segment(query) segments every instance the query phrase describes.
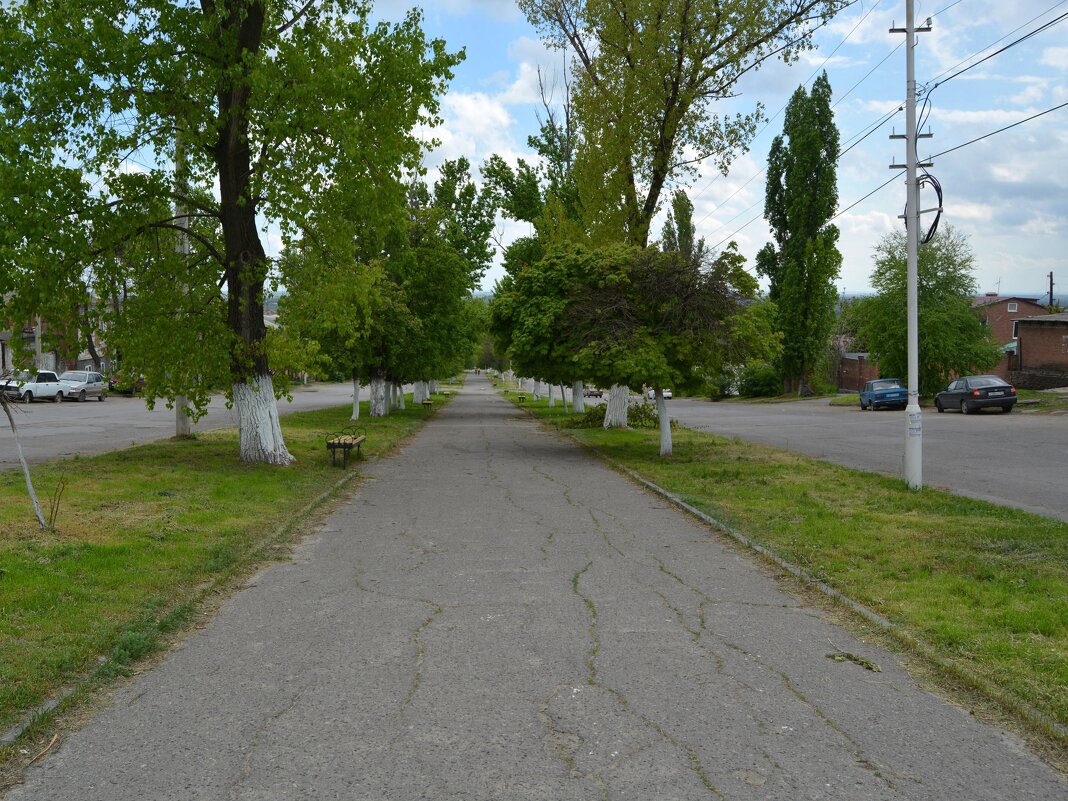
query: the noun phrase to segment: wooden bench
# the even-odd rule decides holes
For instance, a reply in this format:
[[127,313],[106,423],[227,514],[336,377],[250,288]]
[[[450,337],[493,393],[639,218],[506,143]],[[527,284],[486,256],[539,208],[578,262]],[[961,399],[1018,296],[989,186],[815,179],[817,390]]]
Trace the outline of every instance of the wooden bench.
[[332,466],[336,466],[336,451],[341,450],[343,454],[343,467],[347,467],[348,454],[354,447],[357,452],[357,458],[359,458],[361,445],[366,440],[366,436],[360,428],[348,427],[339,432],[326,436],[326,446],[330,452]]
[[432,407],[433,403],[432,399],[427,398],[420,402],[422,406],[429,411]]
[[521,403],[525,402],[526,398],[527,397],[523,394],[519,394],[521,395],[518,395],[518,401]]

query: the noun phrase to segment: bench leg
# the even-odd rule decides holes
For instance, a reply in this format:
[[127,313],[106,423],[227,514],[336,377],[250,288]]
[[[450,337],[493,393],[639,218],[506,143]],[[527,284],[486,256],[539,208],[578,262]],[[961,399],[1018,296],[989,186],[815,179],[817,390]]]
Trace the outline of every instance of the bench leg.
[[331,455],[331,462],[332,466],[336,466],[336,448],[329,448]]

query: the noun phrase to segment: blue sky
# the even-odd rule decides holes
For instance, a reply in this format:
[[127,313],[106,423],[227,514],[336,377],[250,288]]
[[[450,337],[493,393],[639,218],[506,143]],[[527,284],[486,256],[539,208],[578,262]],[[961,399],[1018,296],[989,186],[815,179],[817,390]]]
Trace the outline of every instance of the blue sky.
[[[921,158],[965,145],[936,158],[930,172],[940,181],[945,195],[943,220],[967,235],[975,255],[975,274],[981,291],[1043,294],[1052,270],[1057,294],[1068,294],[1068,107],[1060,108],[993,136],[986,135],[1068,102],[1068,18],[949,80],[944,79],[1068,12],[1068,0],[917,0],[917,22],[932,16],[933,32],[919,34],[915,72],[920,86],[945,81],[931,92],[927,125],[934,136],[920,143]],[[887,29],[904,26],[905,0],[860,0],[816,34],[817,47],[792,65],[769,63],[743,80],[740,96],[716,111],[748,110],[762,102],[770,119],[725,178],[708,165],[686,189],[694,202],[698,233],[720,248],[733,238],[749,261],[770,237],[763,219],[764,169],[771,140],[782,131],[782,108],[793,91],[825,69],[831,82],[843,150],[905,100],[905,37]],[[465,48],[467,54],[443,103],[444,124],[433,133],[442,143],[427,159],[428,166],[463,155],[477,166],[495,152],[508,160],[532,157],[524,142],[537,129],[540,104],[536,72],[560,75],[565,62],[561,52],[547,50],[511,0],[440,0],[422,4],[427,35],[443,38],[451,49]],[[869,291],[873,247],[884,234],[899,227],[905,194],[902,171],[896,176],[887,165],[904,161],[904,142],[888,139],[893,130],[904,132],[903,111],[844,154],[838,167],[842,269],[838,288],[848,292]],[[379,19],[399,19],[412,2],[378,1],[374,10]],[[527,232],[525,225],[502,221],[496,233],[503,243]],[[502,271],[494,266],[483,283],[490,290]],[[856,205],[863,197],[893,176],[893,182]],[[922,209],[936,204],[932,195],[924,194]]]

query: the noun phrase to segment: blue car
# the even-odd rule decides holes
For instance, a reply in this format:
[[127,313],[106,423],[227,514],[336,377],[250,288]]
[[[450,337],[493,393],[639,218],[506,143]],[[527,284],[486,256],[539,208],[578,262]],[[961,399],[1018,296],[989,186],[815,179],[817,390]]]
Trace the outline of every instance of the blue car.
[[898,378],[883,378],[875,380],[868,381],[860,394],[860,406],[862,410],[876,410],[880,408],[895,408],[902,409],[906,408],[908,400],[907,390]]

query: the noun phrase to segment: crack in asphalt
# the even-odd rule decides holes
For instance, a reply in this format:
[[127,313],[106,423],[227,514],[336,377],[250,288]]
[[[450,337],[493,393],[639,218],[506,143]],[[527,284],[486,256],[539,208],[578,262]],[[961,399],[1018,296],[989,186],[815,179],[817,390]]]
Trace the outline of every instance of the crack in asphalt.
[[708,791],[720,799],[727,798],[711,781],[694,747],[669,734],[661,725],[648,716],[635,710],[625,695],[619,691],[600,682],[597,675],[595,660],[601,648],[601,640],[597,624],[598,618],[597,607],[590,597],[582,593],[580,586],[581,579],[594,563],[592,559],[572,577],[572,590],[584,603],[590,615],[589,631],[591,644],[587,659],[587,684],[602,690],[610,694],[628,714],[634,717],[664,740],[687,754],[691,768]]
[[240,775],[231,783],[228,794],[229,798],[234,801],[241,786],[252,774],[252,763],[265,734],[272,724],[296,707],[304,691],[303,689],[294,694],[290,700],[277,711],[263,719],[257,728],[245,753]]
[[[661,571],[699,598],[698,613],[700,630],[695,638],[695,631],[686,625],[683,613],[668,601],[662,593],[654,591],[675,615],[681,627],[690,634],[696,644],[704,648],[703,634],[707,634],[728,648],[740,653],[768,672],[777,676],[791,694],[829,728],[852,747],[855,762],[879,779],[890,789],[895,791],[899,788],[894,781],[883,773],[889,769],[877,764],[866,755],[859,743],[816,704],[795,687],[789,675],[738,645],[728,640],[707,627],[704,615],[705,604],[716,603],[698,588],[692,586],[668,568],[661,560],[657,559]],[[722,671],[722,658],[710,650],[717,659],[717,673]],[[743,686],[748,686],[735,677],[730,678]],[[752,708],[751,703],[745,703]]]
[[431,608],[431,613],[416,629],[412,635],[412,640],[416,647],[415,669],[409,689],[398,710],[398,714],[402,713],[409,707],[416,695],[423,679],[422,669],[426,656],[425,644],[422,636],[425,631],[439,616],[445,612],[445,607],[435,601],[425,598],[401,595],[371,588],[364,585],[358,572],[354,576],[354,585],[359,591],[392,599],[421,604]]

